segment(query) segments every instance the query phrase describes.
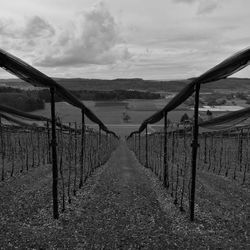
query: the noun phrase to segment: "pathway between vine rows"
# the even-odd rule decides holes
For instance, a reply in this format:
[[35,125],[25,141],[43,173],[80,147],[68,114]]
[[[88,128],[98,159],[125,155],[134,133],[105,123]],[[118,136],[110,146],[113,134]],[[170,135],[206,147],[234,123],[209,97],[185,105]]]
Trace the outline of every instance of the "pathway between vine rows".
[[[96,171],[72,200],[72,204],[68,205],[65,213],[60,215],[60,220],[52,220],[51,202],[51,167],[38,168],[26,174],[0,186],[1,195],[0,200],[0,249],[14,248],[53,249],[182,249],[192,249],[221,244],[222,239],[217,237],[216,231],[200,227],[199,223],[191,225],[187,223],[176,225],[177,218],[166,211],[157,199],[159,195],[148,173],[138,162],[134,155],[122,141],[107,163]],[[211,221],[212,229],[216,223]],[[206,238],[202,232],[207,230]],[[172,211],[178,211],[175,207]],[[191,229],[191,234],[187,232]],[[191,227],[195,228],[194,232]]]

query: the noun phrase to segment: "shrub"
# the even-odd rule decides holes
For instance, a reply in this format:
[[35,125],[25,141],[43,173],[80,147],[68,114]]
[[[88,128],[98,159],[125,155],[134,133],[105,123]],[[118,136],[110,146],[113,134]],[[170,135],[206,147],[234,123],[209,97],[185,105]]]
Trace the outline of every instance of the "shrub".
[[44,103],[41,99],[37,99],[26,96],[28,95],[17,93],[0,93],[0,104],[15,108],[25,112],[30,112],[39,109],[43,109],[44,107]]
[[184,113],[180,120],[181,123],[185,123],[185,122],[190,120],[189,116],[185,113]]

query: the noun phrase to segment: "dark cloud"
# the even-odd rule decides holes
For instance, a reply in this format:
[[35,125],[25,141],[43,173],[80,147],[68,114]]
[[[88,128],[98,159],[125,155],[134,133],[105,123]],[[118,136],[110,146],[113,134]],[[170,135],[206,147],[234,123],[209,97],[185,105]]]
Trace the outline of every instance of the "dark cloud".
[[57,53],[49,53],[42,58],[36,61],[36,65],[49,67],[52,66],[68,66],[90,64],[111,64],[121,60],[125,60],[129,58],[130,54],[127,49],[122,43],[116,23],[114,19],[103,3],[100,3],[90,10],[86,12],[83,12],[75,26],[74,29],[69,30],[60,35],[53,49],[55,49]]

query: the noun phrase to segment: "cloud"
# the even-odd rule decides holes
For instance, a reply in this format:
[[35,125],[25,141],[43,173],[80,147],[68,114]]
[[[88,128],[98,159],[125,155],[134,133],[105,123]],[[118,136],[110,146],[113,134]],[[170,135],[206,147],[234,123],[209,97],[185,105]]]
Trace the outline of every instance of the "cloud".
[[181,3],[192,3],[198,0],[173,0],[174,2]]
[[218,1],[214,0],[172,0],[177,3],[182,3],[191,4],[196,2],[197,4],[198,2],[198,6],[197,13],[198,15],[207,14],[211,13],[219,6]]
[[19,23],[12,19],[1,19],[0,22],[0,28],[1,36],[6,36],[4,37],[9,38],[14,39],[12,38],[21,39],[30,39],[41,38],[51,36],[55,34],[55,31],[53,27],[46,21],[40,17],[38,16],[34,16],[30,18],[29,19]]
[[42,48],[46,48],[50,44],[53,39],[55,35],[55,29],[47,21],[42,18],[38,16],[34,16],[24,20],[23,19],[19,20],[9,19],[0,19],[0,35],[1,33],[0,40],[1,48],[18,55],[18,56],[26,58],[31,62],[31,58],[34,58],[38,53],[37,51]]
[[22,35],[28,37],[26,38],[41,37],[46,37],[53,36],[55,33],[55,31],[53,27],[46,21],[40,17],[39,16],[35,16],[28,20],[28,21],[24,31]]
[[212,13],[216,8],[217,10],[218,4],[218,2],[210,0],[211,1],[202,1],[199,6],[197,12],[197,14],[207,14]]
[[130,58],[130,54],[120,36],[117,25],[114,19],[103,3],[99,3],[89,10],[82,12],[70,29],[60,34],[51,51],[43,57],[38,59],[35,64],[39,66],[49,67],[54,66],[79,66],[91,64],[101,64],[99,65],[112,64]]

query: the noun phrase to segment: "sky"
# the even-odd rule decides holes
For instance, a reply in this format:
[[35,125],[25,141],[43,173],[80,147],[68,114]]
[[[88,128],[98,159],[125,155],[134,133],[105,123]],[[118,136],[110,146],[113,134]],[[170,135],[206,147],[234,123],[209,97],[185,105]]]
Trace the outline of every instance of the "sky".
[[[110,79],[119,78],[167,79],[184,79],[192,77],[196,77],[238,51],[250,46],[250,0],[244,0],[99,0],[0,0],[0,47],[20,58],[52,77],[73,77]],[[250,66],[233,76],[250,78]],[[0,68],[0,78],[13,77]]]

